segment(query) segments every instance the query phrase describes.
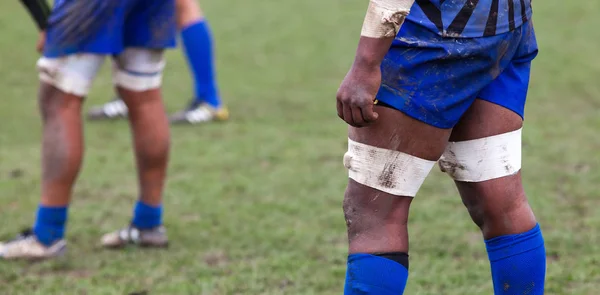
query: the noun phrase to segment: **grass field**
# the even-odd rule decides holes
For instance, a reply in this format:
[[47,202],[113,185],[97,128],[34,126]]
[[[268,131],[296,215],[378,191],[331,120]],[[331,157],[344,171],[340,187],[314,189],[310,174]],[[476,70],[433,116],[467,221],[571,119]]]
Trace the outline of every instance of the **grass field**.
[[[100,234],[127,224],[137,192],[128,125],[121,121],[86,125],[87,154],[76,190],[68,227],[69,253],[64,259],[33,264],[0,262],[0,294],[126,294],[143,291],[153,294],[342,294],[345,269],[346,239],[341,203],[347,176],[340,159],[345,150],[345,126],[335,113],[335,91],[351,63],[365,6],[361,1],[328,0],[236,1],[207,0],[201,2],[212,24],[218,48],[218,73],[224,98],[233,113],[229,123],[197,127],[175,127],[172,133],[173,149],[165,205],[172,246],[168,251],[143,251],[132,248],[122,252],[103,251],[97,245]],[[524,134],[524,175],[528,194],[544,230],[549,259],[546,294],[598,295],[600,284],[600,56],[599,1],[544,1],[535,1],[535,21],[541,53],[535,62]],[[39,193],[39,156],[40,122],[36,106],[35,28],[17,1],[6,1],[0,10],[0,26],[4,27],[0,41],[0,84],[3,94],[0,110],[0,235],[5,240],[32,223]],[[405,294],[492,294],[487,258],[480,234],[463,208],[451,181],[435,170],[421,190],[411,212],[411,277]],[[171,51],[165,82],[165,94],[170,111],[185,105],[191,92],[189,75],[180,51]],[[107,65],[95,84],[86,107],[107,101],[113,94]]]

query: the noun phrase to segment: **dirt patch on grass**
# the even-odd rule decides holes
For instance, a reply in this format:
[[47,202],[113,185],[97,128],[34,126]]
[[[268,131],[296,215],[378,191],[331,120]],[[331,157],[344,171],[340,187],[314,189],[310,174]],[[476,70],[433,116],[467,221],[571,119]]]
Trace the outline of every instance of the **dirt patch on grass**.
[[25,173],[24,174],[24,170],[20,169],[14,169],[9,172],[9,178],[12,179],[17,179],[23,177]]
[[222,250],[214,250],[216,251],[211,251],[205,254],[204,257],[204,261],[208,266],[215,267],[220,267],[225,266],[229,264],[230,260],[226,252]]

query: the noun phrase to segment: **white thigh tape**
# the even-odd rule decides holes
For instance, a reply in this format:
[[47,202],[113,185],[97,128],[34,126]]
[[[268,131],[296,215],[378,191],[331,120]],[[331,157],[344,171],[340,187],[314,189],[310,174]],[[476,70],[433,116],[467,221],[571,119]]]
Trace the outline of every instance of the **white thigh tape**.
[[409,12],[415,0],[371,0],[366,14],[361,33],[362,37],[379,38],[395,37]]
[[521,138],[522,130],[520,129],[515,131],[489,137],[479,139],[457,142],[450,142],[439,161],[439,165],[442,171],[447,173],[454,179],[458,181],[471,182],[480,182],[498,178],[515,174],[521,169]]
[[162,85],[162,72],[165,66],[165,62],[162,51],[138,48],[128,48],[115,58],[113,65],[113,82],[114,84],[133,91],[145,91],[158,88]]
[[83,97],[87,95],[94,79],[104,60],[104,56],[92,54],[75,54],[62,57],[54,58],[41,57],[37,62],[37,66],[39,73],[39,77],[41,81],[51,85],[66,93],[72,94]]
[[158,73],[159,74],[145,76],[138,73],[131,72],[116,68],[113,73],[113,83],[116,85],[132,91],[136,91],[141,92],[158,88],[162,85],[162,74]]
[[344,157],[344,166],[348,169],[350,178],[359,183],[393,195],[402,196],[414,197],[417,193],[427,176],[436,162],[423,159],[397,151],[384,149],[356,142],[348,138],[348,150]]

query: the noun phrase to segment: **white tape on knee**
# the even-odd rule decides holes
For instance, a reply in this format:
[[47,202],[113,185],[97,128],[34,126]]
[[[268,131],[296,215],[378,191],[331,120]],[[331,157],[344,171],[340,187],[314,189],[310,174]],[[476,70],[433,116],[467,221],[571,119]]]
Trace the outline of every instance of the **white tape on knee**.
[[479,139],[457,142],[450,142],[441,158],[438,162],[442,171],[450,175],[454,180],[468,182],[480,182],[516,174],[521,168],[521,140],[522,130],[520,129],[515,131],[489,137]]
[[156,50],[136,48],[128,48],[115,58],[113,65],[113,83],[116,85],[132,91],[145,91],[158,88],[162,85],[162,72],[165,66],[165,62],[162,50]]
[[413,197],[415,196],[434,165],[436,161],[431,161],[423,159],[397,151],[384,149],[356,142],[348,138],[348,151],[344,156],[344,166],[348,169],[350,178],[359,183],[370,187],[393,195]]
[[57,88],[63,92],[83,97],[87,95],[94,79],[104,60],[104,56],[92,54],[75,54],[62,57],[54,58],[43,57],[38,60],[37,65],[40,80]]

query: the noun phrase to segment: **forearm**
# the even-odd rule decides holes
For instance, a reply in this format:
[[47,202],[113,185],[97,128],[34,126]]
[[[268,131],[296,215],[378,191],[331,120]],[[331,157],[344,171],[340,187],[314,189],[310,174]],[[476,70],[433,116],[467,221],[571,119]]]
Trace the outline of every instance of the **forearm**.
[[47,25],[48,16],[50,15],[50,8],[46,0],[20,0],[27,9],[29,13],[36,23],[37,27],[42,31],[46,29]]
[[390,47],[400,28],[411,8],[415,0],[371,0],[366,14],[361,33],[361,36],[356,54],[355,63],[362,64],[369,66],[379,66]]

